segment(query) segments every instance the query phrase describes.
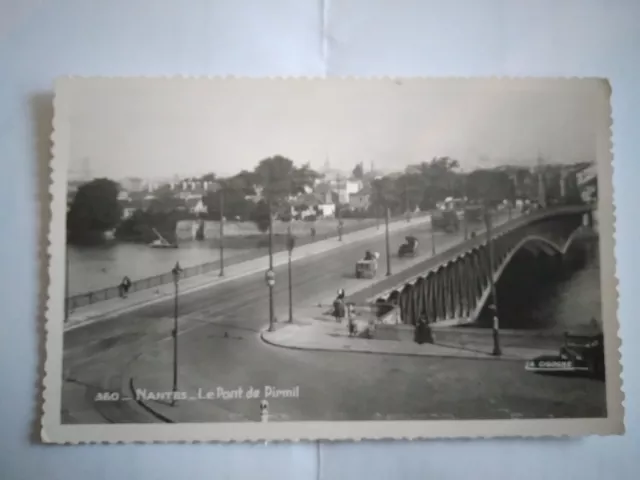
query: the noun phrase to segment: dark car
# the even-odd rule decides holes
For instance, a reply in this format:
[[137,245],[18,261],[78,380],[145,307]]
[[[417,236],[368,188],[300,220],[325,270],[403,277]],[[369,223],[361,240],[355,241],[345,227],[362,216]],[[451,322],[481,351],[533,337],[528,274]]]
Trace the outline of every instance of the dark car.
[[399,257],[411,256],[415,256],[417,253],[417,248],[419,243],[416,237],[409,236],[405,238],[406,242],[399,247],[398,254]]
[[552,373],[556,372],[575,373],[583,373],[599,379],[604,379],[605,373],[605,362],[603,336],[601,333],[592,335],[577,335],[565,334],[565,340],[564,344],[560,349],[558,355],[545,355],[537,357],[527,362],[525,368],[528,371],[540,373]]

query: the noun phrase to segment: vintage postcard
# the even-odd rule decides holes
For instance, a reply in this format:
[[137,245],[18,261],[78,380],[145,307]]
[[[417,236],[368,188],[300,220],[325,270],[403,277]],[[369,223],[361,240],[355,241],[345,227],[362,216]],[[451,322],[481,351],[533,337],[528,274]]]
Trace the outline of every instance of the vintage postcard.
[[64,78],[56,83],[51,184],[50,252],[42,440],[50,443],[340,440],[457,437],[611,435],[624,433],[614,250],[610,85],[602,79],[141,79]]

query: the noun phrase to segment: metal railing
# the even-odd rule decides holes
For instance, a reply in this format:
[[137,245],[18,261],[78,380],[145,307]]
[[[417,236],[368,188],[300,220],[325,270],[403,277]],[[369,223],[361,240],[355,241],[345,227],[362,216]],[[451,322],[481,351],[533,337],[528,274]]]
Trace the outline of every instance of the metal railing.
[[[78,308],[104,301],[121,297],[121,289],[118,285],[71,296],[66,299],[66,309],[69,313]],[[173,276],[171,272],[132,281],[127,293],[129,294],[162,286],[173,282]],[[198,265],[184,268],[180,277],[184,279],[217,271],[221,263],[217,260]],[[384,219],[366,218],[355,223],[344,225],[342,233],[343,235],[357,232],[378,225],[384,229]],[[266,256],[263,248],[259,247],[248,252],[223,259],[226,266],[232,265]],[[337,227],[334,231],[328,231],[314,236],[296,237],[297,247],[320,241],[338,237]],[[287,250],[286,242],[279,243],[277,239],[286,237],[286,233],[274,233],[274,239],[273,254]],[[415,214],[410,218],[419,218],[428,215],[428,211]],[[407,219],[404,214],[390,219],[394,222]]]

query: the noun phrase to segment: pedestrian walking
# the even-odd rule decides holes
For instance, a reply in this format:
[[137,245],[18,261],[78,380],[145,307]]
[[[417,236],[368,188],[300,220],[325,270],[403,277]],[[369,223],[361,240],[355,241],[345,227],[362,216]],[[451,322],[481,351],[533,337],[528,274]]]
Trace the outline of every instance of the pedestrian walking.
[[355,305],[352,303],[348,303],[346,311],[348,323],[348,329],[349,337],[357,336],[357,326],[355,320]]
[[341,323],[346,314],[345,297],[345,291],[339,288],[337,296],[333,303],[333,311],[336,322]]
[[132,283],[128,276],[125,276],[119,286],[119,289],[121,298],[127,298],[128,293],[132,284]]

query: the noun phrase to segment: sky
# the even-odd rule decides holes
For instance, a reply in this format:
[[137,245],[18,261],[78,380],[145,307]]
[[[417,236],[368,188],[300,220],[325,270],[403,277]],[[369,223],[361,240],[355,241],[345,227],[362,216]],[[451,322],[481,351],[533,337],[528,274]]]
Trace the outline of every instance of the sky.
[[332,167],[348,172],[359,162],[386,171],[403,170],[406,166],[446,155],[458,159],[463,170],[508,163],[534,166],[539,155],[548,163],[569,163],[595,160],[597,139],[603,136],[603,123],[609,119],[607,86],[595,80],[393,80],[389,79],[369,80],[339,79],[325,80],[213,79],[153,80],[83,79],[63,83],[55,122],[64,122],[69,129],[68,147],[60,160],[68,163],[70,178],[80,175],[118,179],[135,176],[147,179],[197,175],[212,172],[224,176],[255,167],[260,160],[279,153],[300,165],[308,162],[314,169],[321,169],[327,159]]

